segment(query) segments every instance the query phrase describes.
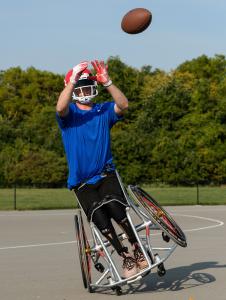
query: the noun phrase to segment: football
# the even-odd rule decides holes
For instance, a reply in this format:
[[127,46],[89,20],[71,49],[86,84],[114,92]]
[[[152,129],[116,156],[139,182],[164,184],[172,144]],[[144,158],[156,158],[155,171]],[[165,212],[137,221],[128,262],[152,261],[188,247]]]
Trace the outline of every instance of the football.
[[135,8],[126,13],[122,19],[121,23],[121,27],[123,31],[129,34],[137,34],[143,32],[150,24],[152,20],[152,15],[150,11],[144,8]]

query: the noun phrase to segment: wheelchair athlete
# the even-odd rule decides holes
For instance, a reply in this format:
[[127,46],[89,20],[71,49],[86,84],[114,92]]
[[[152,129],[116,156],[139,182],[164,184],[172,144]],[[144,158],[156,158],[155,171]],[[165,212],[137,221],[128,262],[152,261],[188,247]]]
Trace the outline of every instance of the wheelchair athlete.
[[[91,76],[91,72],[88,69],[88,61],[81,62],[68,72],[65,78],[65,87],[60,95],[56,106],[57,116],[57,120],[61,131],[69,169],[68,182],[68,188],[74,191],[78,199],[80,205],[83,209],[89,221],[93,221],[96,226],[112,245],[123,260],[123,264],[124,276],[127,278],[137,273],[141,269],[147,268],[148,264],[138,244],[135,236],[127,218],[125,209],[127,204],[116,175],[110,145],[110,130],[115,123],[122,119],[123,113],[128,109],[128,101],[124,94],[113,84],[108,74],[107,68],[103,61],[96,60],[91,62],[93,67],[96,72],[96,76]],[[111,218],[115,220],[127,235],[128,239],[132,246],[133,255],[128,252],[128,248],[124,246],[119,240],[111,221]],[[98,94],[97,83],[102,84],[110,94],[114,101],[96,104],[92,101]]]

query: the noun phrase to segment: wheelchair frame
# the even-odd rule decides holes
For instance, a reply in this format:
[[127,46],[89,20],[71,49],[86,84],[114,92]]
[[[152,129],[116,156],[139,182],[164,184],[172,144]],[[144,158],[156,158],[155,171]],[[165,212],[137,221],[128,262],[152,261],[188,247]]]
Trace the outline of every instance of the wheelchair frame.
[[[118,296],[122,294],[121,286],[125,284],[130,284],[149,274],[152,269],[157,268],[157,272],[159,276],[164,276],[166,272],[164,265],[164,261],[172,254],[178,245],[185,247],[187,246],[186,238],[183,232],[171,216],[159,205],[155,199],[140,188],[136,186],[129,185],[127,191],[124,186],[118,172],[116,171],[117,176],[123,192],[128,204],[126,208],[126,214],[141,249],[148,263],[148,267],[142,270],[138,273],[128,278],[124,278],[120,275],[120,271],[112,257],[115,250],[108,249],[111,245],[109,241],[105,240],[93,222],[90,222],[90,227],[92,238],[92,243],[88,240],[83,223],[81,208],[75,216],[75,228],[78,246],[78,250],[84,287],[90,292],[94,292],[98,288],[110,288],[115,291]],[[153,230],[158,230],[162,231],[162,237],[165,242],[173,242],[167,247],[153,247],[150,235]],[[133,223],[131,213],[133,212],[142,223],[135,225]],[[98,272],[98,278],[93,281],[92,276],[92,264]],[[128,239],[126,234],[122,232],[118,236],[121,241]],[[142,236],[137,233],[145,230],[145,236]]]

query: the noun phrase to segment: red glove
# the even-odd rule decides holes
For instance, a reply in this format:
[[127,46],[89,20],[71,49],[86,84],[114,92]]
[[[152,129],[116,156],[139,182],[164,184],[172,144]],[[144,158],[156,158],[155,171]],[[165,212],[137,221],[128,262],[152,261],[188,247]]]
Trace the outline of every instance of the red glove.
[[104,61],[100,61],[96,60],[91,62],[95,71],[96,71],[96,75],[97,81],[103,85],[103,86],[107,87],[111,85],[112,83],[112,82],[108,74],[107,67],[106,65],[105,67]]
[[73,84],[75,84],[78,80],[80,77],[82,73],[82,71],[83,71],[87,68],[88,64],[88,61],[84,61],[82,62],[74,67],[73,66],[72,74],[70,78],[70,82]]

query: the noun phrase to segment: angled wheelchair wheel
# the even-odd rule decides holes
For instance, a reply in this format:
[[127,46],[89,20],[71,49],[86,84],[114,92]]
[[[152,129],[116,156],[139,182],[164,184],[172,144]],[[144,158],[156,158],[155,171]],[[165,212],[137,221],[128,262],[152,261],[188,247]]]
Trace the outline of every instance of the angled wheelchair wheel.
[[179,226],[167,211],[150,195],[138,186],[134,186],[130,185],[128,188],[135,201],[145,210],[146,214],[150,217],[153,222],[158,224],[159,226],[163,231],[168,236],[176,243],[182,247],[186,247],[187,245],[186,239],[185,235],[182,230]]
[[90,293],[94,291],[93,290],[90,284],[91,284],[91,259],[90,248],[89,244],[85,231],[82,218],[81,212],[80,210],[77,216],[76,214],[74,218],[75,224],[75,230],[76,234],[78,251],[81,270],[83,283],[85,289],[86,288]]

